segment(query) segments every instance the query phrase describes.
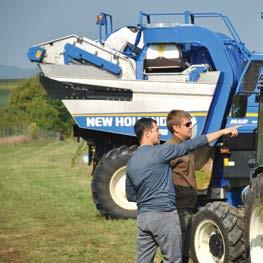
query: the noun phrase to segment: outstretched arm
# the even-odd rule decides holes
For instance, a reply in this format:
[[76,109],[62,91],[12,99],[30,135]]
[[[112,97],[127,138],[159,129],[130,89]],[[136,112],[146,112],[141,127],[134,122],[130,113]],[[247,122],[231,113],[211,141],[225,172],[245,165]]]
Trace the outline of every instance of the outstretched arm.
[[241,126],[233,126],[235,127],[231,127],[219,130],[218,131],[207,134],[206,135],[209,143],[215,140],[224,135],[229,135],[231,137],[236,137],[238,135],[238,131],[237,128]]
[[229,135],[233,137],[237,136],[238,134],[237,128],[241,126],[234,126],[236,127],[232,127],[223,129],[204,135],[198,136],[192,139],[186,141],[182,143],[173,145],[166,143],[160,146],[160,150],[161,156],[163,156],[164,160],[169,161],[176,158],[181,156],[189,152],[207,144],[215,140],[224,135]]

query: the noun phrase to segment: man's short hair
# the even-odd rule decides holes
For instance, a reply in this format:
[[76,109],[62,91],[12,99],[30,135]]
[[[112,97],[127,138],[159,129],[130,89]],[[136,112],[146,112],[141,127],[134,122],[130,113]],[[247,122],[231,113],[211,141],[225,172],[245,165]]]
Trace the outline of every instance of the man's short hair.
[[151,118],[142,118],[138,120],[137,120],[134,126],[134,131],[140,143],[145,130],[149,130],[152,129],[153,125],[153,123],[155,123],[157,124],[156,120],[155,120]]
[[173,132],[173,125],[175,124],[179,124],[181,123],[183,118],[187,118],[191,119],[192,117],[190,113],[183,110],[171,110],[168,114],[166,119],[167,125],[167,127],[172,134]]

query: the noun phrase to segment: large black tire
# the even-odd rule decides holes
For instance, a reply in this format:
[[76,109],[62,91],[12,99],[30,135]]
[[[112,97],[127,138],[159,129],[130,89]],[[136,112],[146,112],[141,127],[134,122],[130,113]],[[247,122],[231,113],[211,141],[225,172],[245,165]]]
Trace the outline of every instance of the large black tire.
[[246,250],[248,257],[248,262],[255,263],[262,262],[263,258],[263,172],[254,177],[251,181],[250,187],[248,191],[248,195],[245,207],[246,229]]
[[193,219],[191,243],[191,253],[193,262],[205,263],[210,263],[214,262],[218,263],[241,262],[245,262],[245,248],[243,234],[243,220],[239,214],[238,210],[227,203],[221,202],[214,202],[212,203],[208,203],[205,207],[201,207]]
[[127,201],[125,190],[126,166],[127,162],[136,150],[136,146],[129,147],[124,145],[118,148],[114,148],[101,158],[94,171],[91,185],[92,189],[93,199],[95,203],[97,208],[101,214],[108,218],[124,219],[131,218],[136,218],[137,212],[137,208],[136,203],[130,202]]

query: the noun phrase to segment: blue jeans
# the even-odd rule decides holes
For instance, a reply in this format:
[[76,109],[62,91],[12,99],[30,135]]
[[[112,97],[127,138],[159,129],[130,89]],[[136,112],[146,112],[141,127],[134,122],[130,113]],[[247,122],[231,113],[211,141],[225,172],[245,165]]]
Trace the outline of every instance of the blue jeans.
[[148,212],[137,215],[137,263],[149,263],[153,262],[158,246],[159,247],[163,256],[163,263],[180,263],[181,259],[182,241],[180,224],[178,215],[176,210],[171,212]]

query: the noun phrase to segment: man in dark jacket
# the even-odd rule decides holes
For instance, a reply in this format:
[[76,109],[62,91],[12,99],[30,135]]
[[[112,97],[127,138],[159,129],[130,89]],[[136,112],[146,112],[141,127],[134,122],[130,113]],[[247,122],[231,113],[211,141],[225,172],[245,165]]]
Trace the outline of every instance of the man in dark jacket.
[[164,258],[163,263],[173,262],[177,263],[181,262],[181,233],[178,215],[176,209],[175,192],[171,175],[170,161],[210,142],[218,138],[223,135],[230,134],[232,136],[237,136],[237,131],[236,127],[229,128],[214,132],[207,135],[202,135],[195,138],[179,144],[159,144],[160,133],[156,121],[150,118],[142,118],[135,123],[134,127],[135,133],[140,143],[140,145],[135,153],[128,162],[127,166],[126,181],[126,194],[129,201],[137,202],[138,209],[137,222],[137,263],[144,263],[153,262],[158,245]]
[[[171,164],[172,170],[172,177],[175,189],[176,195],[176,205],[181,227],[182,235],[182,263],[188,263],[189,259],[190,238],[191,230],[192,213],[196,203],[197,195],[197,188],[195,174],[195,161],[194,154],[190,152],[185,155],[172,160]],[[192,137],[192,132],[193,126],[191,121],[192,117],[189,113],[182,110],[173,110],[168,113],[167,120],[167,126],[169,130],[173,135],[167,142],[171,144],[179,144],[188,140]]]

